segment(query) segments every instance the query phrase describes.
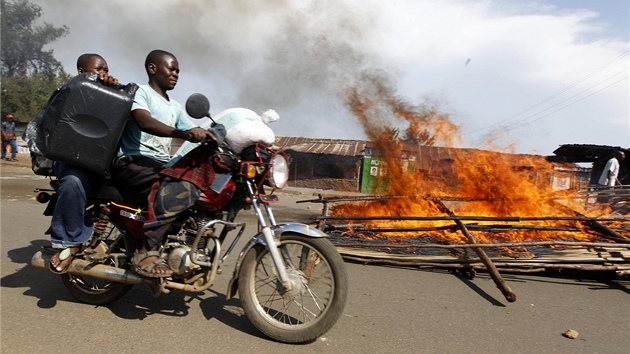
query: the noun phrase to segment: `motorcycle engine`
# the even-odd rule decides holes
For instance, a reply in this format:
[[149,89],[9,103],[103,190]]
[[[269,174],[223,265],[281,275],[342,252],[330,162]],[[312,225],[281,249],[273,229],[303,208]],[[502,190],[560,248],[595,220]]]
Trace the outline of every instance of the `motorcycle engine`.
[[168,254],[167,262],[169,267],[172,269],[175,274],[180,275],[184,274],[190,270],[193,265],[190,258],[190,247],[186,246],[176,248],[172,249]]
[[[168,238],[172,240],[166,245],[170,249],[168,252],[167,263],[176,275],[183,275],[200,267],[191,262],[191,249],[197,233],[199,229],[215,216],[207,215],[202,216],[197,214],[189,217],[186,221],[182,223],[181,228],[177,234]],[[205,254],[208,250],[208,248],[213,242],[208,240],[209,236],[203,236],[198,245],[197,256],[201,250]],[[209,260],[209,255],[206,260]]]

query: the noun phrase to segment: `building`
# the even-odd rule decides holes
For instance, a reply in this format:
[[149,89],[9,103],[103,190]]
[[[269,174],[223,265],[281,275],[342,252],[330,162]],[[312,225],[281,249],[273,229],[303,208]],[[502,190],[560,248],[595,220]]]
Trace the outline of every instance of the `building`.
[[[382,159],[375,155],[370,141],[347,140],[294,137],[277,137],[275,145],[285,150],[290,159],[290,168],[289,185],[297,187],[325,189],[341,191],[370,193],[378,177],[387,171]],[[555,190],[584,187],[589,171],[569,162],[554,163],[553,173],[538,173],[536,166],[537,162],[544,162],[545,157],[536,155],[518,155],[474,149],[465,149],[429,146],[407,145],[402,148],[401,164],[415,174],[422,174],[430,180],[447,181],[452,174],[452,165],[455,160],[474,161],[481,155],[485,155],[488,160],[501,160],[513,170],[524,171],[533,176],[551,184]]]
[[588,184],[593,185],[597,184],[607,161],[612,157],[616,151],[621,151],[625,153],[626,157],[620,164],[620,169],[618,179],[621,185],[630,185],[630,150],[615,146],[596,145],[574,144],[568,144],[561,146],[553,152],[555,154],[547,158],[548,161],[556,163],[592,163],[592,167],[588,174]]
[[277,137],[274,145],[284,149],[290,160],[290,169],[289,184],[295,187],[303,187],[352,192],[360,190],[361,164],[363,160],[365,147],[368,142],[357,140],[343,140],[296,137]]

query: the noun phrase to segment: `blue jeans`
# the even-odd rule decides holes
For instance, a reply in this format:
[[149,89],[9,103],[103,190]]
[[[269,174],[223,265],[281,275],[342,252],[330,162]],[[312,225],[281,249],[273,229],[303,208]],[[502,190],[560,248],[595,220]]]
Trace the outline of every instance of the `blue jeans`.
[[12,150],[11,151],[11,158],[15,159],[16,158],[16,154],[18,150],[16,139],[12,139],[14,140],[2,140],[2,148],[1,157],[2,159],[6,158],[6,149],[7,145],[11,145]]
[[55,162],[54,167],[55,174],[58,178],[56,187],[57,199],[51,223],[51,242],[53,248],[64,248],[77,246],[89,240],[92,232],[93,225],[90,214],[86,213],[87,199],[87,195],[94,184],[98,182],[98,176],[59,162]]

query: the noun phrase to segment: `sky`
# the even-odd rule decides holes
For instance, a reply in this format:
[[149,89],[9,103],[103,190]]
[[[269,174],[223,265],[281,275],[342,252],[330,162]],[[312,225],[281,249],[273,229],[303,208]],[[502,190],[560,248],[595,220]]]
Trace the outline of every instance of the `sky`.
[[[201,92],[210,98],[212,115],[231,107],[246,107],[258,112],[275,109],[281,120],[270,125],[276,135],[361,140],[367,137],[360,123],[344,103],[348,88],[362,84],[358,77],[367,72],[377,72],[387,78],[397,99],[418,106],[430,104],[456,124],[463,139],[455,146],[549,155],[562,144],[592,144],[630,147],[630,2],[626,0],[503,0],[499,1],[429,0],[327,0],[313,1],[283,0],[245,1],[174,0],[170,1],[138,0],[29,0],[43,8],[42,20],[56,26],[66,25],[71,33],[47,46],[68,72],[76,72],[76,59],[81,53],[96,52],[106,57],[111,74],[123,82],[147,83],[143,64],[146,56],[153,48],[171,51],[178,59],[181,70],[179,83],[170,96],[183,104],[190,93]],[[404,129],[404,123],[391,118],[391,124]]]

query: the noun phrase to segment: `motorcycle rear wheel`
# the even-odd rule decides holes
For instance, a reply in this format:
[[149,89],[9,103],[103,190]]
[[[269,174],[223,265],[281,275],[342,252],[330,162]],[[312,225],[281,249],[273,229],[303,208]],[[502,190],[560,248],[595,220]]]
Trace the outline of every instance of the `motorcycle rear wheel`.
[[[62,282],[71,295],[81,302],[94,305],[104,305],[114,301],[122,297],[130,290],[133,285],[96,279],[87,277],[72,275],[67,273],[61,275]],[[124,264],[119,264],[118,267],[127,268],[133,254],[135,248],[132,238],[118,225],[110,221],[105,232],[103,240],[109,248],[111,253],[125,253]],[[106,265],[115,265],[112,260]]]
[[348,291],[348,279],[343,259],[330,241],[324,238],[312,238],[294,234],[285,234],[280,239],[281,244],[279,248],[287,266],[287,271],[294,285],[293,290],[285,291],[277,275],[271,256],[266,247],[258,245],[251,249],[244,257],[239,274],[239,296],[246,316],[262,333],[278,341],[290,343],[303,343],[313,341],[331,328],[341,316],[346,303]]

